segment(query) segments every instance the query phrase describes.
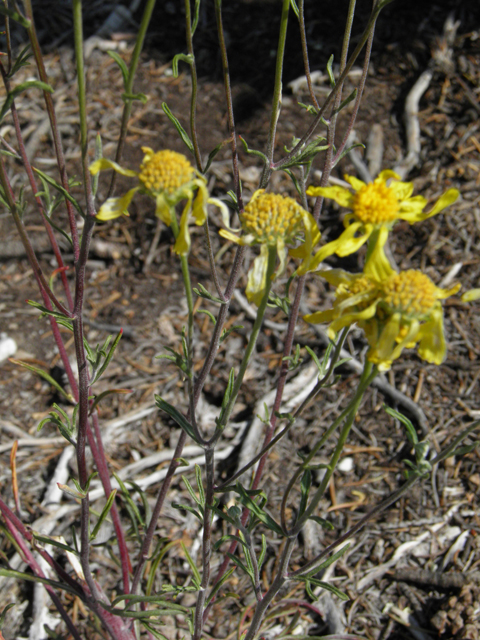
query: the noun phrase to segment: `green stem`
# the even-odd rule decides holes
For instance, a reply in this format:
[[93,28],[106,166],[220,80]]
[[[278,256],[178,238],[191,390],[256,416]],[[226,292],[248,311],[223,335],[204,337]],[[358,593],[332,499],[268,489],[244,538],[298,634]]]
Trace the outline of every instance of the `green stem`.
[[[187,255],[180,255],[180,261],[188,310],[187,333],[187,354],[186,354],[188,370],[188,376],[187,380],[189,401],[189,410],[191,423],[196,433],[199,443],[204,442],[196,424],[195,414],[194,391],[193,349],[194,311],[194,303]],[[171,227],[176,241],[179,234],[179,227],[175,212],[172,212],[171,219]]]
[[348,407],[349,411],[344,425],[340,432],[338,441],[323,479],[306,510],[298,520],[293,530],[288,534],[295,538],[302,528],[304,524],[313,514],[329,483],[342,452],[365,392],[379,371],[367,360],[366,360],[358,389]]
[[264,166],[263,174],[261,179],[260,188],[265,188],[268,182],[271,172],[270,166],[273,162],[276,130],[281,108],[282,92],[282,80],[286,38],[290,3],[291,0],[283,0],[279,37],[276,60],[275,80],[272,105],[268,140],[267,145],[267,153],[268,163]]
[[73,14],[75,55],[77,71],[77,78],[81,143],[82,166],[85,194],[87,206],[87,214],[91,215],[95,215],[94,204],[94,199],[91,187],[91,175],[88,169],[88,150],[86,100],[85,75],[83,48],[84,41],[83,36],[82,0],[73,0],[73,6],[72,10]]
[[228,422],[230,416],[235,404],[246,371],[250,360],[255,348],[257,339],[262,325],[272,284],[272,280],[276,264],[277,254],[276,246],[268,246],[268,260],[266,278],[266,287],[264,295],[258,309],[257,314],[248,343],[233,386],[230,398],[222,412],[219,424],[214,435],[208,443],[209,448],[214,446],[220,436],[221,432]]
[[[125,95],[131,95],[133,91],[133,84],[141,52],[143,47],[146,34],[156,2],[156,0],[147,0],[138,31],[134,49],[130,63],[128,75],[125,85]],[[127,131],[128,122],[132,111],[132,100],[126,99],[124,105],[120,130],[115,159],[117,163],[121,162],[122,155]],[[111,197],[115,186],[117,173],[113,172],[107,198]]]
[[202,172],[202,168],[201,157],[197,138],[196,119],[197,87],[197,77],[195,60],[193,46],[193,40],[191,14],[190,0],[185,0],[186,37],[187,46],[188,52],[191,56],[190,67],[191,81],[192,85],[191,92],[190,117],[190,129],[196,163],[198,170]]

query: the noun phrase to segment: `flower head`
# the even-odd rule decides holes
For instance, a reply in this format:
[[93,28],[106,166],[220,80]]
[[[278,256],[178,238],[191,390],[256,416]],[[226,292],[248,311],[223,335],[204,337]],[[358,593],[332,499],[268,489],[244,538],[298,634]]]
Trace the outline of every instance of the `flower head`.
[[456,189],[449,189],[440,197],[429,212],[424,211],[428,201],[422,196],[412,196],[414,184],[400,181],[400,176],[391,170],[383,170],[373,182],[366,183],[352,176],[345,175],[345,180],[353,187],[353,192],[342,186],[320,187],[309,186],[306,195],[321,196],[332,199],[342,206],[352,209],[352,213],[345,216],[344,222],[345,230],[338,239],[328,243],[319,250],[313,259],[310,268],[314,269],[327,257],[335,253],[339,256],[346,256],[358,250],[375,231],[383,241],[397,220],[404,220],[411,224],[424,220],[435,215],[457,200],[459,193]]
[[106,199],[96,216],[98,220],[104,221],[128,215],[128,207],[137,191],[151,197],[156,203],[156,215],[168,226],[177,228],[175,210],[176,205],[180,202],[186,200],[186,204],[181,215],[180,224],[174,248],[175,252],[181,255],[188,254],[191,242],[188,227],[189,217],[192,213],[197,225],[204,225],[207,214],[206,204],[210,202],[224,207],[219,201],[209,197],[205,179],[190,163],[184,155],[170,150],[155,152],[147,147],[141,147],[144,155],[139,172],[126,169],[112,161],[102,158],[94,162],[89,169],[92,176],[103,170],[112,169],[124,176],[137,178],[139,184],[130,190],[122,197]]
[[446,354],[446,345],[443,330],[443,312],[440,300],[455,294],[460,288],[459,284],[447,289],[438,288],[428,276],[419,270],[395,271],[389,263],[384,253],[382,244],[378,244],[366,264],[362,274],[353,274],[337,269],[317,272],[337,288],[335,300],[332,309],[304,316],[306,321],[315,323],[330,322],[329,334],[332,339],[338,330],[356,323],[363,329],[370,347],[367,357],[382,371],[388,370],[394,360],[400,356],[404,348],[414,348],[417,344],[420,357],[430,363],[441,364]]
[[228,217],[224,215],[224,221],[227,228],[220,230],[220,235],[240,245],[261,245],[261,253],[255,260],[252,268],[249,273],[246,293],[249,300],[259,305],[266,288],[267,259],[269,247],[275,247],[280,261],[280,265],[276,272],[276,277],[284,271],[288,252],[287,245],[295,243],[300,236],[303,242],[297,247],[290,250],[290,255],[302,259],[302,264],[298,271],[311,260],[312,249],[320,238],[318,227],[313,217],[292,198],[272,193],[267,193],[263,190],[256,191],[240,216],[240,220],[244,234],[240,236],[236,235],[240,230],[230,230]]

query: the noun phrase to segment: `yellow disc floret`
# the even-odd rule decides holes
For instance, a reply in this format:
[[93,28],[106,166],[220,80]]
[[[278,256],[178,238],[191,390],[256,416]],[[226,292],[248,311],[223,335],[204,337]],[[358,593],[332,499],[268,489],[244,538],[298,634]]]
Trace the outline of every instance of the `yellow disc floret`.
[[303,221],[302,210],[299,204],[291,198],[271,193],[262,193],[247,205],[242,216],[242,225],[247,234],[252,234],[258,243],[275,244],[280,237],[286,242],[291,241],[302,228]]
[[157,194],[162,192],[167,195],[173,195],[182,187],[189,184],[194,179],[195,173],[193,167],[184,155],[170,150],[163,150],[156,153],[148,153],[144,147],[145,156],[140,168],[138,176],[139,180],[150,193]]
[[405,316],[414,317],[418,318],[427,314],[431,311],[435,304],[437,299],[437,289],[433,282],[423,272],[416,270],[407,270],[399,273],[388,280],[383,287],[383,300],[386,306],[393,312],[398,312]]
[[367,223],[376,224],[392,222],[398,217],[399,206],[399,202],[393,190],[387,186],[384,182],[378,181],[366,184],[359,189],[353,196],[353,211],[356,218],[363,223]]

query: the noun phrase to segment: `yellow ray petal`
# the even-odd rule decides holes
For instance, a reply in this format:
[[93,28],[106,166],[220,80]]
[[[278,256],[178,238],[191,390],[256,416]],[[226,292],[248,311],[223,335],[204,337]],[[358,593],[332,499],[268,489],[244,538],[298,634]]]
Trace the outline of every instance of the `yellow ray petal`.
[[351,208],[354,202],[353,195],[349,190],[341,186],[321,187],[316,187],[310,186],[307,190],[307,195],[316,197],[321,196],[332,199],[342,206]]
[[92,175],[95,175],[101,171],[110,169],[115,171],[120,174],[129,177],[138,177],[138,173],[135,171],[126,169],[122,167],[117,163],[106,159],[107,158],[100,158],[94,162],[90,165],[89,170]]
[[124,196],[116,198],[110,198],[105,201],[96,215],[96,221],[107,221],[122,216],[129,216],[128,210],[127,210],[133,198],[134,194],[138,191],[138,187],[135,187],[127,192]]

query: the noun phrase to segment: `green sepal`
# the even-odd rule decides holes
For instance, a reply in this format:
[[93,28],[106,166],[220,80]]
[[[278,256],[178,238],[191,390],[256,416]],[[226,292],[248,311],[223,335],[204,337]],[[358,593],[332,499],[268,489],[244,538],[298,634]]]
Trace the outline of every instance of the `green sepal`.
[[182,126],[179,121],[173,114],[170,110],[166,102],[162,102],[162,109],[174,126],[179,134],[182,140],[187,147],[191,153],[194,153],[194,147],[192,142],[190,138],[185,130]]
[[195,442],[199,443],[196,433],[193,427],[184,416],[182,413],[177,410],[174,406],[170,404],[158,395],[155,395],[155,401],[158,408],[166,412]]
[[101,526],[107,517],[113,505],[117,491],[117,489],[113,489],[110,494],[95,526],[93,530],[90,534],[90,543],[94,540],[98,534]]

